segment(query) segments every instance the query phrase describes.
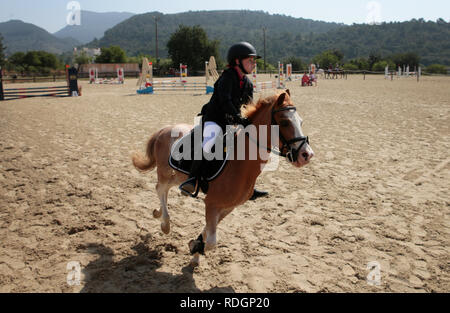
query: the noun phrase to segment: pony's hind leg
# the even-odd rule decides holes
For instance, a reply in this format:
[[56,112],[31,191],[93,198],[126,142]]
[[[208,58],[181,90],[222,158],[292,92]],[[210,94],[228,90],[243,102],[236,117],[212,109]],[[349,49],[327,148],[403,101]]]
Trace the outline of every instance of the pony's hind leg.
[[155,209],[153,212],[153,216],[156,218],[160,218],[162,215],[161,230],[167,235],[170,231],[170,217],[168,212],[167,203],[167,199],[169,188],[169,186],[165,184],[158,183],[156,186],[156,190],[159,198],[160,200],[160,210]]

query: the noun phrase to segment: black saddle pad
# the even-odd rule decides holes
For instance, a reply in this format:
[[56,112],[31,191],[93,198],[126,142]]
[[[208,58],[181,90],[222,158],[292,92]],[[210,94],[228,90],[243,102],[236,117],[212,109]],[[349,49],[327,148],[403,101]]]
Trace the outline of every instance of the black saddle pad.
[[[169,164],[172,168],[185,174],[189,175],[191,167],[192,161],[194,158],[198,159],[202,157],[202,151],[203,153],[202,145],[203,139],[201,126],[196,126],[191,132],[179,139],[173,144],[169,160]],[[203,179],[209,182],[218,177],[226,165],[229,153],[226,150],[226,139],[229,135],[228,133],[220,139],[218,138],[212,152],[213,155],[208,156],[205,160],[202,166],[202,173]],[[215,152],[215,149],[219,149],[220,146],[220,151]]]

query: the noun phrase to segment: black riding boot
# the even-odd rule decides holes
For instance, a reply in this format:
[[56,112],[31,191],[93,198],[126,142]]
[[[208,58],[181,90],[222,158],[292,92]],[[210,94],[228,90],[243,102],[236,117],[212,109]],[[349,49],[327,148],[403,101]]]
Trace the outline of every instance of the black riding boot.
[[252,197],[251,196],[250,200],[255,200],[260,197],[263,197],[268,195],[268,192],[264,191],[259,191],[261,190],[254,189],[254,191]]
[[189,178],[179,186],[179,188],[182,192],[182,194],[187,195],[194,197],[198,196],[199,187],[198,185],[201,177],[200,177],[203,160],[193,160],[191,166]]

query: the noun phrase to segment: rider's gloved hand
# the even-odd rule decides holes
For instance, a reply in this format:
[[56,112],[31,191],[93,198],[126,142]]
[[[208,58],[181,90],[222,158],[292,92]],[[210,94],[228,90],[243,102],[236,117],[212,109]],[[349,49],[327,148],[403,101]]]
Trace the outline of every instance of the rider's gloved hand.
[[247,126],[252,124],[250,120],[246,118],[241,118],[240,121],[239,125],[240,123],[244,128],[247,127]]

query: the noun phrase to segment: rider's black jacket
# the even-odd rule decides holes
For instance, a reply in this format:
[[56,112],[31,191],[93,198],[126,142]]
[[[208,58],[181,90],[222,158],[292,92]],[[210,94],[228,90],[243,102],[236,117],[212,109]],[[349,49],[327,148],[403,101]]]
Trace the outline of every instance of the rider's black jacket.
[[200,115],[203,115],[203,122],[210,121],[215,122],[225,130],[226,125],[239,124],[248,124],[248,121],[242,119],[240,111],[241,106],[251,102],[253,98],[253,85],[246,75],[243,75],[242,83],[239,78],[239,75],[234,68],[227,68],[221,75],[214,85],[214,92],[209,102],[203,106]]

